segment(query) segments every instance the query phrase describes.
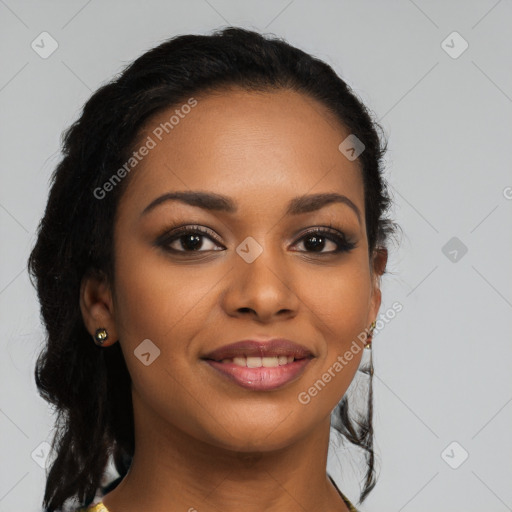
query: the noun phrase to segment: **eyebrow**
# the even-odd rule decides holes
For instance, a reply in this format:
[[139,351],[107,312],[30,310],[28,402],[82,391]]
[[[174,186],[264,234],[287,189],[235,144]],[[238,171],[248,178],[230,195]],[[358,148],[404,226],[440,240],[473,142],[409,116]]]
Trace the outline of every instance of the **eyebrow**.
[[[163,203],[169,201],[177,201],[207,210],[228,212],[232,214],[237,212],[238,208],[235,202],[227,196],[215,193],[196,191],[179,191],[164,194],[155,199],[142,211],[141,217]],[[339,203],[349,206],[357,215],[359,222],[361,222],[361,214],[359,209],[347,196],[336,193],[320,193],[298,196],[289,201],[285,215],[297,215],[316,211],[330,204]]]

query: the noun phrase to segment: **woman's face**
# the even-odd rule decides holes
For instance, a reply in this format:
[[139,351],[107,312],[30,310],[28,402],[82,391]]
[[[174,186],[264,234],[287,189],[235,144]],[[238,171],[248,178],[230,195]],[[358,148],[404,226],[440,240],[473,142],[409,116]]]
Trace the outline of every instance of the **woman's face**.
[[[190,108],[178,106],[158,114],[147,123],[137,146],[151,147],[131,172],[127,188],[120,201],[115,224],[115,273],[112,319],[132,379],[135,412],[141,422],[170,426],[207,443],[235,450],[269,450],[287,446],[325,422],[353,379],[363,352],[358,336],[376,318],[381,301],[376,277],[371,274],[365,223],[363,182],[358,162],[347,159],[337,147],[350,133],[333,119],[319,103],[293,91],[258,93],[232,90],[196,98],[197,104]],[[298,374],[279,368],[249,370],[259,377],[234,380],[204,358],[215,349],[242,340],[265,340],[284,337],[306,348],[312,355]],[[228,202],[233,208],[210,207],[170,199],[153,202],[167,193],[194,191],[226,197],[210,206],[225,206]],[[265,388],[265,373],[292,373],[291,380]],[[338,194],[349,199],[329,202],[307,200],[315,194]],[[202,233],[171,233],[180,226],[199,227]],[[306,233],[322,226],[328,236]],[[291,204],[296,212],[287,212]]]

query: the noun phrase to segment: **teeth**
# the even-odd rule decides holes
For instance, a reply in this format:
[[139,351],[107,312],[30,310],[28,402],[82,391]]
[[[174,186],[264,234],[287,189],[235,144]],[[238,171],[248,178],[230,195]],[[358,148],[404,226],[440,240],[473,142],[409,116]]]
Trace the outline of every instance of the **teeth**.
[[276,367],[279,365],[279,361],[277,356],[273,356],[275,357],[263,357],[262,360],[262,366],[265,367]]
[[261,367],[262,365],[262,358],[260,357],[247,357],[246,360],[248,369],[249,368],[254,368]]
[[232,359],[224,359],[220,362],[225,363],[233,363],[238,366],[253,368],[265,367],[267,368],[276,367],[294,362],[294,356],[282,356],[258,357],[257,356],[245,357],[236,357]]

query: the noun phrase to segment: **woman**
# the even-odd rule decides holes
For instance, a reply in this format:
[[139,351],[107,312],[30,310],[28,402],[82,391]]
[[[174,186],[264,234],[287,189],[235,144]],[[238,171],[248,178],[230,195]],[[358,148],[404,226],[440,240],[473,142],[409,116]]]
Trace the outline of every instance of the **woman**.
[[[387,263],[386,242],[396,226],[385,215],[390,203],[380,164],[384,149],[369,112],[328,65],[280,40],[232,27],[208,36],[189,35],[172,38],[138,58],[120,76],[94,93],[64,139],[64,156],[54,174],[48,203],[29,262],[48,332],[47,345],[37,361],[36,382],[42,396],[56,406],[59,415],[54,444],[56,456],[48,476],[43,506],[50,512],[62,508],[69,498],[84,509],[113,512],[198,510],[337,511],[356,510],[326,472],[332,411],[340,434],[366,452],[366,476],[360,498],[361,503],[375,485],[372,418],[371,337],[381,302],[380,280]],[[363,352],[370,353],[368,410],[366,419],[351,418],[345,393],[360,366]],[[104,472],[111,454],[120,477],[105,487]]]

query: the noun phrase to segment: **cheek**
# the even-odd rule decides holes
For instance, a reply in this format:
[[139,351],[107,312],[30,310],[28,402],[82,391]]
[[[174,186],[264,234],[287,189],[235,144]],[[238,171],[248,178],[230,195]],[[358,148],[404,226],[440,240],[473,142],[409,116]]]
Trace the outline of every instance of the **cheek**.
[[155,334],[164,316],[168,319],[167,325],[173,325],[186,308],[187,294],[182,293],[179,301],[175,297],[183,285],[179,272],[170,272],[170,268],[162,263],[164,259],[154,248],[142,244],[125,235],[119,236],[120,240],[116,248],[116,281],[115,285],[117,301],[116,318],[128,335],[136,334],[145,337],[150,337]]
[[199,326],[203,325],[208,314],[208,308],[212,308],[211,297],[216,291],[215,285],[219,279],[217,271],[209,267],[201,271],[192,265],[171,265],[166,259],[165,254],[160,254],[152,248],[126,243],[119,251],[116,260],[116,320],[118,324],[119,336],[125,346],[133,351],[143,340],[150,339],[162,352],[166,359],[172,359],[178,352],[185,355],[189,347],[187,340],[191,339]]
[[120,337],[124,342],[135,342],[142,339],[155,337],[156,330],[160,324],[160,319],[165,311],[168,303],[165,298],[168,292],[168,283],[164,280],[155,280],[151,266],[144,264],[140,261],[139,265],[133,264],[135,260],[131,260],[125,256],[118,259],[116,286],[116,292],[118,299],[118,306],[116,310],[116,319],[119,323]]
[[321,330],[326,332],[326,338],[331,340],[334,336],[348,334],[355,330],[364,328],[370,300],[370,279],[369,272],[365,267],[364,263],[360,264],[355,261],[345,267],[321,275],[317,273],[305,281],[303,289],[304,301],[319,320],[320,324],[326,326]]
[[[189,342],[199,323],[202,309],[200,301],[208,289],[204,281],[197,280],[198,287],[190,282],[191,268],[187,271],[177,268],[171,268],[160,255],[155,256],[154,251],[142,249],[132,250],[127,249],[119,253],[116,262],[116,320],[123,353],[134,387],[145,404],[152,404],[153,408],[168,411],[180,407],[180,400],[168,401],[169,396],[184,396],[183,382],[188,382],[188,360]],[[144,361],[145,353],[149,354]]]
[[326,341],[325,350],[321,356],[316,374],[326,385],[326,394],[331,396],[331,402],[339,401],[350,384],[359,366],[363,352],[363,343],[359,337],[365,330],[370,300],[370,276],[364,262],[352,264],[326,279],[320,280],[317,275],[317,284],[309,282],[308,293],[308,305],[314,313],[312,318],[316,325],[318,331],[322,333]]

